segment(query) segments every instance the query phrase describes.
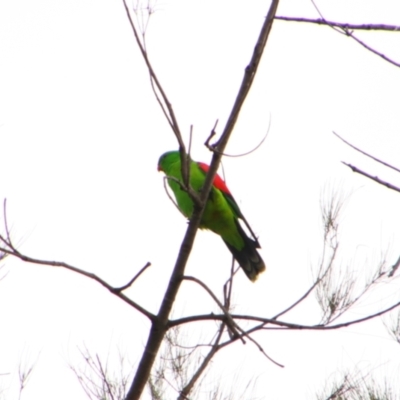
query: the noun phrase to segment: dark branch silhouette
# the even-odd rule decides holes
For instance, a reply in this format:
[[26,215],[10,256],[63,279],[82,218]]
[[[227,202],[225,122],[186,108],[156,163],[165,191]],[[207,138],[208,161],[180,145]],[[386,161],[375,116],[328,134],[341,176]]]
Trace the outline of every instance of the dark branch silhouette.
[[379,24],[356,24],[336,22],[328,20],[321,18],[316,19],[296,17],[279,16],[275,16],[275,20],[279,20],[293,22],[300,22],[316,24],[321,25],[327,25],[349,30],[349,29],[354,30],[360,30],[375,31],[379,30],[384,31],[400,32],[400,26],[395,25]]
[[332,133],[342,141],[349,146],[362,154],[385,166],[390,168],[400,173],[400,169],[390,164],[389,164],[382,160],[364,151],[358,147],[352,144],[346,140],[338,134],[337,133],[333,131]]
[[[252,84],[272,26],[278,5],[279,0],[273,0],[264,22],[251,59],[249,64],[246,68],[242,83],[226,125],[218,142],[212,146],[215,150],[200,196],[200,204],[194,202],[194,209],[173,270],[168,286],[158,313],[152,324],[146,345],[131,387],[125,400],[139,400],[148,380],[157,354],[163,339],[168,329],[168,319],[181,284],[187,261],[189,257],[211,187],[225,148],[232,133],[242,107]],[[137,42],[150,73],[153,77],[157,87],[161,87],[140,41],[125,0],[124,6]],[[177,130],[174,130],[180,146],[182,161],[182,166],[186,165],[184,145]],[[188,182],[189,171],[183,171],[183,182]],[[171,105],[168,101],[167,106]]]
[[331,21],[321,17],[322,16],[320,12],[321,18],[315,19],[280,16],[276,16],[275,19],[283,21],[306,23],[310,23],[315,24],[328,26],[332,28],[336,31],[349,37],[350,37],[369,51],[377,55],[386,61],[397,67],[400,67],[400,63],[392,59],[384,54],[373,48],[357,37],[353,34],[352,30],[381,31],[385,31],[396,32],[400,31],[400,26],[381,24],[357,24],[343,23]]
[[341,162],[345,165],[352,169],[353,172],[358,173],[382,185],[390,189],[400,192],[400,187],[398,187],[388,182],[383,180],[376,176],[374,176],[364,171],[353,165],[349,164],[345,162]]

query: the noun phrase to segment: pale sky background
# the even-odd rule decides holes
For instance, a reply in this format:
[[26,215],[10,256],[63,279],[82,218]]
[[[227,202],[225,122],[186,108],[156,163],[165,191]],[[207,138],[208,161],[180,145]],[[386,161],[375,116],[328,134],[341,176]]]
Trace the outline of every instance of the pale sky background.
[[[14,240],[25,254],[43,259],[64,261],[99,275],[116,287],[125,284],[149,260],[153,265],[126,294],[151,311],[156,313],[187,225],[165,195],[161,176],[156,169],[159,155],[178,146],[151,92],[148,76],[120,1],[94,0],[0,0],[0,199],[7,198],[8,218]],[[240,271],[234,293],[235,312],[271,317],[301,296],[312,283],[311,268],[321,256],[322,229],[319,204],[324,187],[335,187],[345,195],[351,193],[341,219],[342,261],[353,269],[362,282],[386,250],[389,266],[400,254],[400,195],[353,173],[340,162],[345,160],[400,186],[400,177],[357,153],[332,136],[333,130],[367,151],[399,167],[400,135],[400,70],[327,27],[276,21],[252,90],[226,152],[236,155],[256,147],[272,122],[266,142],[258,151],[244,158],[224,158],[226,181],[263,245],[262,254],[269,269],[254,285]],[[110,368],[118,370],[115,360],[120,350],[133,366],[139,359],[150,327],[146,319],[94,282],[65,270],[23,263],[9,258],[2,263],[0,287],[0,375],[0,385],[5,399],[17,399],[18,363],[38,360],[22,399],[87,399],[67,362],[79,367],[78,346],[110,358]],[[220,133],[229,113],[268,6],[268,1],[159,1],[147,32],[148,48],[153,65],[175,109],[181,129],[187,139],[191,123],[194,127],[192,158],[208,162],[211,156],[203,144],[217,118]],[[266,360],[252,344],[236,344],[216,355],[209,377],[209,385],[220,383],[227,392],[240,393],[250,379],[257,379],[248,398],[289,399],[313,399],[335,372],[349,370],[371,371],[379,382],[386,378],[395,385],[400,372],[400,346],[390,339],[381,320],[335,332],[262,332],[255,335],[270,356],[286,366],[282,370]],[[318,0],[318,5],[326,18],[342,22],[400,24],[400,3],[395,0]],[[218,295],[230,269],[230,254],[219,238],[209,232],[199,232],[186,272],[205,281]],[[218,311],[206,294],[191,283],[184,283],[173,316]],[[393,281],[378,288],[341,321],[362,317],[398,300],[398,283]],[[400,63],[400,33],[358,32],[358,36]],[[319,17],[309,0],[282,0],[277,15]],[[319,311],[313,298],[285,317],[285,321],[308,324],[319,323]],[[188,343],[198,334],[207,339],[213,324],[198,324],[186,332]]]

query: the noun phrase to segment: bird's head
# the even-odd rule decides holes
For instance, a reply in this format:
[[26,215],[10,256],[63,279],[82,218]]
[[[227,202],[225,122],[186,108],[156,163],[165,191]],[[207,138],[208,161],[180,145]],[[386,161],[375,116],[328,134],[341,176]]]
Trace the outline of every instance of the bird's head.
[[160,171],[167,173],[170,165],[176,162],[180,162],[180,155],[179,151],[170,151],[161,155],[158,161],[157,170]]

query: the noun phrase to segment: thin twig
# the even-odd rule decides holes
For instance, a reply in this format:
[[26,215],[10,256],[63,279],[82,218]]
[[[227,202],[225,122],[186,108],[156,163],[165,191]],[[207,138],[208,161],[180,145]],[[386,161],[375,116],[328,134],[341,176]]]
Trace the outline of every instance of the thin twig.
[[115,288],[114,290],[117,292],[121,292],[125,290],[131,286],[147,268],[151,266],[151,262],[147,262],[139,271],[127,284],[120,287]]
[[[269,133],[270,128],[271,124],[271,120],[270,118],[266,134],[264,136],[258,144],[252,149],[243,153],[237,154],[235,154],[221,153],[222,156],[233,158],[242,157],[246,156],[254,152],[259,149],[266,139]],[[212,136],[210,135],[205,144],[210,150],[210,146],[208,142],[211,138]],[[213,150],[211,151],[215,151],[217,150]]]
[[392,268],[389,274],[388,273],[388,277],[392,277],[397,270],[400,266],[400,255],[399,257],[395,263],[392,267]]
[[[286,330],[315,330],[319,331],[340,329],[374,319],[387,313],[395,309],[400,306],[400,301],[380,311],[362,318],[333,325],[326,324],[308,325],[297,324],[274,319],[256,316],[234,314],[230,314],[232,319],[246,320],[256,322],[260,322],[264,325],[267,324],[282,328]],[[169,321],[169,326],[172,327],[188,323],[202,321],[222,321],[226,320],[225,314],[204,314],[177,319]],[[269,328],[272,329],[278,329],[276,328]],[[262,328],[265,329],[270,329],[268,328]]]
[[[0,251],[6,253],[19,259],[26,262],[34,264],[56,267],[61,267],[79,274],[84,276],[97,282],[107,289],[112,293],[144,315],[152,321],[155,319],[155,315],[148,311],[138,304],[130,299],[122,293],[105,281],[93,273],[91,273],[73,266],[64,262],[43,260],[30,257],[23,254],[14,248],[12,244],[8,243],[9,249],[4,248],[0,248]],[[0,236],[0,238],[5,239]]]
[[5,198],[3,202],[3,216],[4,224],[6,232],[6,240],[11,243],[9,225],[8,227],[7,210],[7,199]]
[[196,371],[193,375],[188,383],[182,390],[179,395],[178,400],[183,400],[188,399],[188,396],[192,390],[195,384],[198,380],[216,353],[220,350],[219,343],[221,339],[224,329],[226,323],[222,322],[218,330],[217,336],[210,350]]
[[308,297],[309,295],[317,286],[322,280],[328,272],[328,268],[327,268],[323,275],[319,277],[318,278],[310,288],[296,301],[291,305],[282,311],[277,314],[273,317],[274,320],[277,319],[288,312],[294,308]]
[[[184,276],[184,279],[187,280],[193,281],[197,283],[204,288],[218,305],[224,313],[226,317],[228,326],[232,331],[234,335],[231,337],[231,341],[235,341],[236,338],[240,339],[244,345],[245,343],[244,339],[245,337],[249,340],[262,352],[264,356],[277,365],[282,367],[284,366],[280,364],[267,355],[265,351],[261,345],[254,339],[232,319],[231,315],[223,306],[219,301],[212,291],[203,282],[196,278],[187,276]],[[236,331],[239,330],[241,334]]]
[[380,184],[385,186],[390,189],[400,192],[400,188],[390,183],[383,180],[376,176],[371,175],[355,166],[352,165],[342,161],[342,163],[352,169],[353,172],[358,173]]
[[[252,328],[251,328],[246,331],[244,331],[241,335],[246,337],[250,339],[253,342],[266,358],[276,365],[284,369],[284,365],[271,358],[265,351],[260,344],[251,337],[250,334],[256,332],[261,329],[262,329],[265,324],[261,324],[257,326]],[[222,348],[231,344],[240,339],[240,337],[235,337],[237,338],[230,338],[230,340],[220,344],[219,347]]]
[[209,150],[213,152],[214,150],[215,145],[211,145],[210,142],[212,138],[216,135],[216,128],[219,121],[218,119],[217,119],[209,135],[204,144]]
[[[200,280],[194,277],[190,276],[184,276],[183,279],[185,280],[192,281],[198,284],[206,290],[207,292],[213,299],[224,314],[225,314],[228,326],[231,328],[235,336],[239,336],[238,330],[242,332],[244,331],[234,322],[229,313],[229,312],[218,299],[216,296],[208,286]],[[245,343],[243,339],[243,344]]]
[[385,166],[390,168],[400,173],[400,169],[397,168],[389,164],[382,160],[375,157],[359,148],[352,144],[335,132],[333,131],[332,133],[342,141],[349,146],[357,151],[370,158]]
[[[125,400],[139,400],[146,385],[158,351],[169,327],[169,317],[183,278],[185,269],[204,210],[214,179],[215,175],[220,163],[221,156],[215,152],[200,195],[200,204],[194,204],[194,209],[184,238],[166,291],[156,318],[153,322],[146,344],[133,381]],[[266,18],[263,24],[250,64],[246,69],[244,77],[228,121],[217,145],[217,150],[223,152],[235,125],[241,109],[254,79],[275,15],[279,0],[273,0]],[[147,55],[142,47],[131,17],[125,0],[124,6],[137,42],[150,73],[154,76],[155,82],[160,85],[148,60]],[[183,161],[185,155],[184,144],[174,119],[173,123],[176,128],[175,134],[179,142]],[[168,108],[172,118],[175,118],[172,108]],[[167,102],[167,97],[162,97]],[[171,107],[168,101],[167,106]]]
[[235,260],[233,256],[232,258],[231,269],[229,278],[226,282],[223,287],[224,301],[224,306],[226,310],[230,310],[231,303],[231,299],[233,287],[233,280],[235,272],[234,266],[235,264]]
[[392,31],[396,31],[394,32],[400,31],[400,26],[395,25],[379,24],[356,24],[336,22],[322,18],[316,19],[298,17],[276,16],[275,15],[275,19],[278,20],[293,22],[301,22],[332,26],[344,29],[361,30],[375,30]]
[[188,151],[189,158],[191,155],[191,151],[193,135],[193,125],[190,125],[189,139],[188,148],[187,153]]
[[400,67],[400,63],[397,62],[376,50],[355,36],[351,30],[375,30],[396,31],[394,32],[400,31],[400,26],[389,25],[381,24],[357,24],[339,23],[327,20],[323,16],[321,12],[314,1],[311,0],[314,6],[321,18],[319,19],[298,18],[294,17],[287,17],[279,16],[274,18],[278,20],[298,22],[303,22],[312,23],[329,26],[336,31],[351,38],[368,50],[382,58],[393,65]]
[[[369,46],[364,42],[359,39],[355,36],[354,35],[352,31],[347,28],[342,28],[327,24],[332,28],[332,29],[342,34],[352,38],[354,40],[360,44],[365,48],[373,53],[377,55],[396,66],[400,67],[400,64],[389,58],[388,57]],[[311,0],[312,3],[322,19],[324,19],[324,17],[318,7],[315,1]]]
[[368,45],[363,41],[355,36],[351,31],[347,29],[343,29],[344,33],[348,36],[350,37],[365,48],[376,55],[377,55],[386,61],[397,67],[400,67],[400,63],[390,58],[384,54],[376,50],[370,46]]
[[108,377],[107,368],[107,363],[104,369],[101,361],[97,353],[96,355],[97,367],[101,376],[102,383],[106,385],[108,395],[111,397],[111,400],[114,400],[114,396],[112,388],[112,386],[109,381]]
[[[185,148],[184,144],[177,120],[173,109],[171,104],[160,82],[159,81],[149,60],[147,52],[140,39],[128,7],[126,0],[123,0],[124,8],[136,40],[138,46],[141,52],[143,58],[145,62],[152,81],[154,81],[155,85],[160,93],[165,106],[168,113],[162,108],[166,116],[171,128],[173,131],[179,143],[180,147]],[[161,106],[161,99],[159,103]]]

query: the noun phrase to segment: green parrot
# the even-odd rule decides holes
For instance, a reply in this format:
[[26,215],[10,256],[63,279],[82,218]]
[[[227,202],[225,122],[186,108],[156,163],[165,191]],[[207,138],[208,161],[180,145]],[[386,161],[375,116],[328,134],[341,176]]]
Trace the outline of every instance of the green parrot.
[[[240,210],[239,207],[222,178],[216,174],[200,224],[200,229],[209,229],[220,236],[249,279],[254,282],[258,277],[258,275],[266,269],[264,262],[256,249],[261,247],[258,241]],[[179,151],[170,151],[165,153],[159,158],[158,165],[158,170],[163,172],[173,179],[168,179],[168,183],[173,192],[180,210],[184,216],[190,219],[192,214],[194,205],[192,200],[186,191],[184,191],[177,181],[183,182],[181,171],[181,159]],[[202,189],[209,166],[203,163],[190,160],[190,185],[194,191],[198,192]],[[251,234],[252,238],[247,235],[239,223],[239,218],[244,222]]]

